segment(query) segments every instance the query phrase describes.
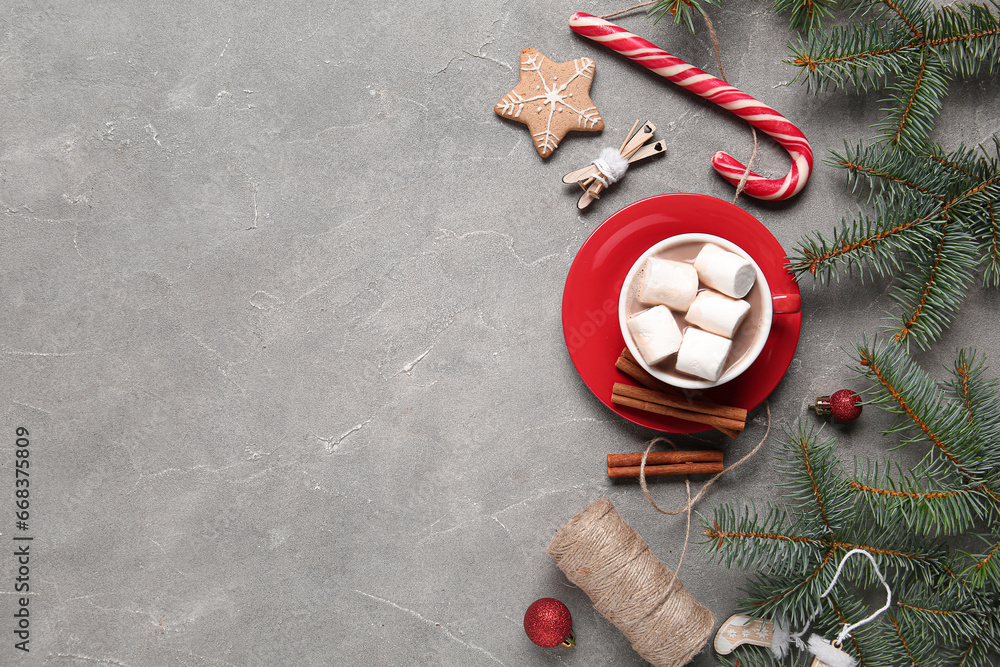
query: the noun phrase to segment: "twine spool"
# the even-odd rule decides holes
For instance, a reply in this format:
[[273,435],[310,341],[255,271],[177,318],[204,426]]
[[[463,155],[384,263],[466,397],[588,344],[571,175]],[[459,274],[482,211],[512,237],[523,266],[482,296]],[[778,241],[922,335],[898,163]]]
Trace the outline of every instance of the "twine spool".
[[561,527],[546,550],[570,581],[580,587],[590,598],[595,608],[622,632],[641,656],[655,667],[679,667],[688,663],[704,647],[715,626],[715,620],[710,610],[699,603],[670,569],[659,560],[639,534],[617,512],[609,498],[602,498],[595,501]]

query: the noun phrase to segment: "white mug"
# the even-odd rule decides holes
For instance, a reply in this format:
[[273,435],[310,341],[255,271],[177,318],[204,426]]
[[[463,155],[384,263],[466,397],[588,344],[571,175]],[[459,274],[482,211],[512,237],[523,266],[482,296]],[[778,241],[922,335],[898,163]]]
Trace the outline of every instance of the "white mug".
[[[763,273],[751,256],[734,243],[718,236],[699,233],[689,233],[672,236],[652,246],[638,258],[626,276],[619,300],[619,318],[622,335],[629,350],[641,366],[654,377],[668,384],[685,389],[705,389],[726,383],[736,378],[753,364],[766,343],[770,330],[774,312],[797,312],[800,306],[800,299],[793,299],[788,295],[773,295]],[[713,381],[682,373],[672,368],[672,362],[651,366],[644,361],[628,329],[627,322],[630,316],[630,294],[646,260],[671,248],[685,244],[695,244],[699,246],[710,243],[748,259],[754,266],[756,273],[755,284],[746,298],[753,306],[739,329],[745,333],[745,327],[755,327],[752,340],[747,348],[738,359],[730,360],[719,378]],[[688,259],[693,262],[693,255]]]

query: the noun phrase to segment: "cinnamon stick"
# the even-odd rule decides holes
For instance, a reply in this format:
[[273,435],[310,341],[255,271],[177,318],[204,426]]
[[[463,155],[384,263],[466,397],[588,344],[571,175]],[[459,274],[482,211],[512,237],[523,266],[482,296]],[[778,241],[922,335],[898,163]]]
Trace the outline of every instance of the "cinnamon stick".
[[642,385],[649,389],[667,392],[672,392],[670,386],[654,377],[643,368],[633,361],[627,358],[623,353],[616,361],[616,368]]
[[[679,475],[696,474],[710,474],[723,472],[724,464],[720,461],[716,462],[688,463],[668,465],[646,465],[644,471],[645,476]],[[607,468],[608,477],[614,479],[640,477],[640,466],[624,466],[622,467],[611,467]]]
[[[611,399],[613,403],[627,407],[631,407],[648,412],[704,424],[717,429],[725,433],[730,437],[735,437],[744,427],[744,423],[731,419],[678,409],[638,399],[618,393],[613,393]],[[631,385],[621,385],[627,387]]]
[[[655,465],[712,462],[723,462],[723,451],[717,450],[672,451],[662,451],[650,452],[647,457],[647,466]],[[607,455],[607,468],[639,466],[643,456],[643,452],[631,453],[611,454]]]
[[615,383],[613,387],[613,393],[669,407],[726,419],[740,423],[739,430],[743,429],[747,414],[747,410],[737,407],[723,405],[691,399],[621,383]]
[[[739,431],[732,429],[727,428],[723,426],[715,426],[716,430],[718,430],[728,436],[735,439],[738,435]],[[628,363],[627,361],[620,358],[618,362],[623,362]],[[614,393],[612,397],[614,403]],[[638,370],[642,370],[641,368]]]
[[684,397],[677,394],[667,385],[651,375],[631,358],[626,357],[627,348],[615,363],[617,368],[637,381],[648,389],[661,393],[669,402],[662,402],[658,400],[650,400],[658,403],[691,411],[720,416],[745,422],[748,410],[742,408]]
[[[747,413],[745,409],[722,405],[706,401],[701,401],[681,396],[670,386],[656,378],[639,365],[627,347],[625,347],[616,361],[616,368],[648,389],[663,395],[652,400],[652,394],[641,397],[626,396],[646,403],[653,403],[690,412],[709,414],[716,414],[745,423]],[[721,424],[709,424],[731,438],[736,438],[743,427],[731,428]],[[677,416],[654,409],[650,411],[669,416]],[[707,423],[695,417],[688,420],[700,423]],[[629,406],[644,409],[634,404]],[[614,395],[614,391],[612,399],[615,403]],[[672,399],[669,403],[666,399]]]
[[621,356],[635,364],[637,364],[637,361],[627,346],[622,350],[620,356]]

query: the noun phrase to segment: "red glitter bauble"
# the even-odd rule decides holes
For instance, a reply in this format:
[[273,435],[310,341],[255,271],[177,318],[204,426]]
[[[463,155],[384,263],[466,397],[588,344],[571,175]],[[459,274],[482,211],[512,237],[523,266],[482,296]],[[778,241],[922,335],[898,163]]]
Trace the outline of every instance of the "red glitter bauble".
[[833,417],[837,420],[843,422],[849,422],[858,418],[862,411],[862,407],[856,404],[861,401],[861,396],[851,390],[845,389],[834,392],[830,397],[830,410]]
[[572,619],[569,609],[559,600],[552,598],[541,598],[532,603],[525,612],[524,621],[524,629],[529,639],[539,646],[546,648],[552,648],[560,645],[573,646],[575,642],[572,631]]

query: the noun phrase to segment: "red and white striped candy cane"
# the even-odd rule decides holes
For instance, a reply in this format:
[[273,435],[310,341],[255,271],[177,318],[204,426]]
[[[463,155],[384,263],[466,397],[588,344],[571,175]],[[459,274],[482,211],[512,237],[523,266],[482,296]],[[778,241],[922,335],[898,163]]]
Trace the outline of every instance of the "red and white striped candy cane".
[[[782,200],[797,194],[806,184],[813,166],[813,154],[809,142],[800,130],[775,110],[719,79],[668,53],[651,43],[605,20],[586,13],[576,13],[570,18],[569,25],[574,32],[607,46],[665,78],[730,111],[772,137],[789,152],[792,163],[789,173],[783,179],[767,179],[753,172],[749,173],[744,190],[748,195],[765,200]],[[716,152],[712,158],[713,167],[726,181],[738,186],[747,167],[725,152]]]

